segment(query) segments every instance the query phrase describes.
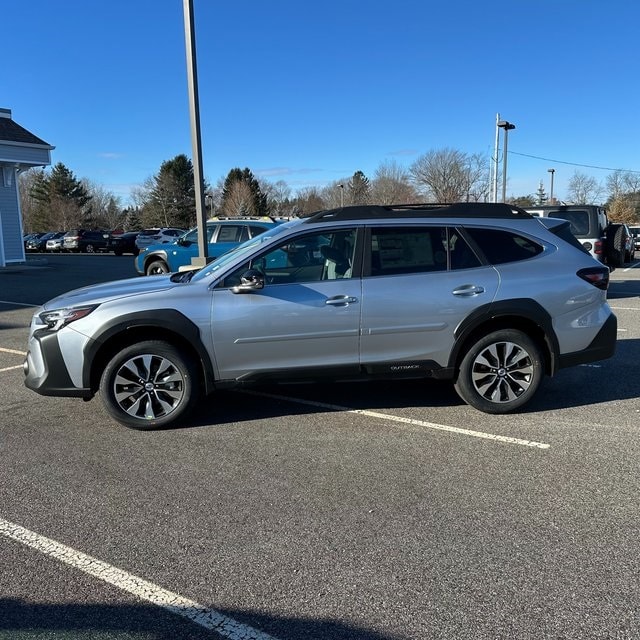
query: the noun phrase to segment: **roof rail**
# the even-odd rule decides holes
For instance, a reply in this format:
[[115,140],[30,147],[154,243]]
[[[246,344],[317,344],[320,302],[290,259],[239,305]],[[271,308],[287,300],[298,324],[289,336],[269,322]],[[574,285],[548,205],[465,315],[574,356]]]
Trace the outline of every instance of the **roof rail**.
[[357,205],[328,210],[320,211],[305,220],[305,222],[311,222],[374,219],[383,218],[455,218],[460,217],[477,218],[528,219],[534,216],[522,208],[502,203],[476,203],[463,202],[455,203],[396,204],[387,206],[379,205]]

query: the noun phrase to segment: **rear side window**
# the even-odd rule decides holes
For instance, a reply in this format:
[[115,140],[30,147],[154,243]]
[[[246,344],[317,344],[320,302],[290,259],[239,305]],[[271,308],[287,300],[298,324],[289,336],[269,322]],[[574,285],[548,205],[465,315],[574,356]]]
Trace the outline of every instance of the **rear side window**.
[[[447,269],[446,237],[446,229],[441,227],[417,228],[373,228],[371,235],[371,276],[419,273],[434,271],[443,271]],[[445,245],[441,242],[444,234]]]
[[571,210],[567,211],[548,211],[548,217],[558,218],[566,220],[570,223],[572,233],[577,236],[588,237],[590,233],[590,213],[586,210]]
[[242,239],[242,232],[244,227],[236,225],[222,225],[219,230],[217,238],[217,242],[240,242]]
[[571,230],[570,223],[566,222],[549,229],[554,235],[575,247],[588,254],[590,253],[575,236]]
[[509,231],[504,230],[481,228],[465,227],[466,231],[492,265],[529,259],[543,252],[543,247],[529,239]]

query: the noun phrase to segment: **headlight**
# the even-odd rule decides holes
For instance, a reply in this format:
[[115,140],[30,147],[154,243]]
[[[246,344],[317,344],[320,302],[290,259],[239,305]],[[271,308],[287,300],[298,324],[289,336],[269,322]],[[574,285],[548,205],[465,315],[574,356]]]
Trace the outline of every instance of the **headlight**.
[[51,311],[46,311],[39,314],[39,320],[42,325],[46,325],[48,329],[57,331],[65,326],[90,314],[99,305],[90,305],[90,306],[59,309]]

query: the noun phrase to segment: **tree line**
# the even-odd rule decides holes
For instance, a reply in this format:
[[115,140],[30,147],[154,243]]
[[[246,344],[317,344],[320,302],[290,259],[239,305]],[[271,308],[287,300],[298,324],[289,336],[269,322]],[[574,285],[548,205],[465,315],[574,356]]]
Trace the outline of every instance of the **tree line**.
[[[234,168],[214,185],[204,182],[206,215],[232,217],[247,216],[305,217],[319,210],[359,204],[413,204],[423,202],[491,201],[489,162],[485,156],[447,148],[427,152],[406,168],[393,161],[382,162],[370,178],[360,170],[321,187],[307,187],[294,191],[284,180],[272,182],[256,177],[249,168]],[[25,231],[67,230],[72,228],[135,229],[146,227],[178,227],[187,229],[196,226],[195,186],[192,161],[182,154],[163,162],[157,172],[131,193],[132,203],[124,207],[120,198],[87,179],[78,179],[68,167],[59,162],[50,169],[32,169],[20,174],[20,198]],[[566,203],[578,204],[605,203],[612,220],[633,223],[640,221],[640,174],[615,170],[602,185],[591,177],[576,171],[568,183]],[[537,193],[510,197],[509,203],[520,206],[531,206],[550,203],[541,180]]]

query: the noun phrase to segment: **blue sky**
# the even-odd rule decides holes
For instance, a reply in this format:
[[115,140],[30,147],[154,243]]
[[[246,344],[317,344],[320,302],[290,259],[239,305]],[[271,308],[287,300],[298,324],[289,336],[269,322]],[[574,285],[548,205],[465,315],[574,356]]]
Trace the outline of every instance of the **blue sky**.
[[[638,97],[638,29],[640,6],[628,0],[538,0],[430,2],[426,0],[302,2],[298,0],[244,1],[194,0],[204,175],[213,184],[233,167],[248,167],[258,176],[285,181],[293,188],[326,184],[361,170],[371,178],[381,163],[393,160],[406,167],[427,151],[448,148],[491,156],[494,148],[496,112],[517,126],[509,135],[508,194],[523,195],[535,192],[541,179],[549,193],[549,168],[555,168],[554,194],[562,199],[569,179],[577,170],[604,182],[610,171],[591,167],[640,171],[640,101]],[[191,149],[182,0],[31,0],[3,3],[1,41],[5,53],[0,78],[0,107],[11,109],[16,121],[54,146],[52,162],[63,162],[80,178],[87,178],[127,199],[131,189],[158,171],[162,162]]]

